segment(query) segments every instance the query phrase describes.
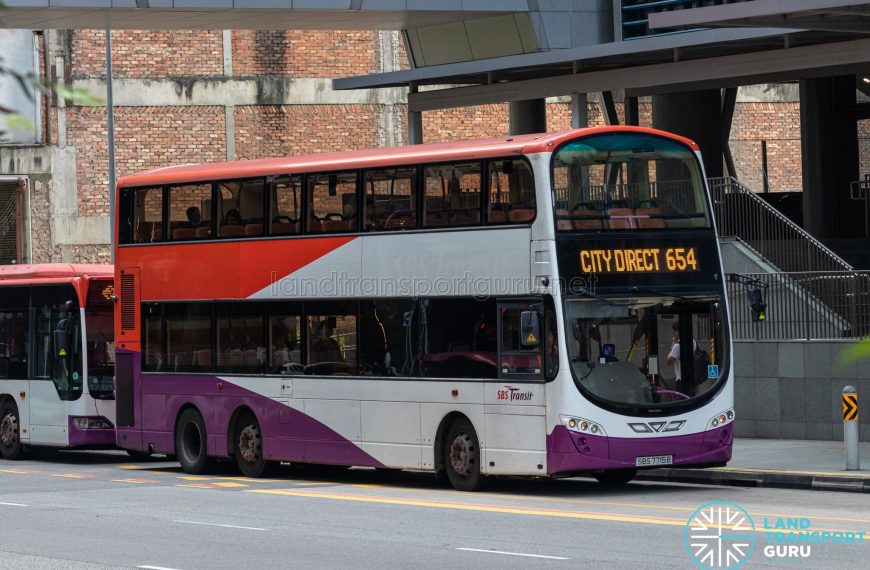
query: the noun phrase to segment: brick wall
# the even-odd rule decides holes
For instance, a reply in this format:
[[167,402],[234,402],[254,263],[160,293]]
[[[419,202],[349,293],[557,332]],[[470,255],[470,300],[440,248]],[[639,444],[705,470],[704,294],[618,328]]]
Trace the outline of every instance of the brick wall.
[[787,103],[737,103],[732,126],[730,146],[739,178],[752,189],[759,192],[763,190],[762,161],[762,140],[766,141],[768,170],[768,179],[771,191],[790,191],[802,189],[800,130],[800,111],[798,102]]
[[377,109],[376,105],[285,105],[281,106],[242,106],[235,109],[236,158],[249,159],[289,155],[369,148],[377,145],[375,123]]
[[[357,149],[400,143],[406,142],[407,113],[404,105],[341,105],[299,104],[243,106],[234,108],[235,154],[240,159]],[[381,34],[373,31],[232,31],[234,76],[282,76],[302,78],[332,78],[381,72]],[[152,167],[191,162],[212,162],[226,159],[226,124],[224,107],[116,107],[117,172],[119,176]],[[180,77],[190,79],[223,75],[223,35],[221,31],[186,31],[170,32],[121,30],[113,32],[114,75],[119,78]],[[760,172],[760,140],[767,141],[771,190],[800,189],[799,109],[797,103],[739,103],[736,110],[731,145],[740,176],[756,191],[762,188]],[[67,110],[68,142],[76,148],[78,212],[80,216],[108,216],[106,108],[71,108]],[[423,113],[424,141],[433,142],[506,135],[508,131],[508,109],[505,103]],[[63,33],[65,45],[71,50],[70,71],[74,78],[104,77],[105,70],[104,30],[77,30]],[[107,260],[107,248],[89,245],[56,247],[48,224],[34,221],[34,258],[42,260]],[[567,102],[548,103],[547,130],[558,131],[571,128],[571,105]],[[860,125],[862,172],[870,172],[870,120]],[[48,212],[47,182],[33,188],[34,213]],[[587,115],[591,126],[604,124],[600,106],[590,98]],[[640,125],[651,125],[650,103],[640,101]],[[409,67],[404,45],[393,46],[402,68]],[[616,104],[621,123],[624,116],[623,104]],[[56,142],[56,121],[51,122]]]
[[[211,76],[223,74],[222,31],[162,31],[118,30],[112,32],[113,77],[122,77]],[[71,73],[73,77],[105,77],[105,32],[101,30],[76,30],[71,33]]]
[[[201,106],[197,107],[123,107],[115,109],[116,167],[118,176],[160,166],[198,162],[212,162],[224,160],[226,156],[225,137],[225,116],[223,107]],[[69,109],[70,144],[76,146],[76,166],[78,186],[78,209],[81,216],[108,216],[108,202],[106,109],[102,107],[81,107]]]
[[379,63],[378,50],[378,33],[370,31],[256,31],[242,30],[233,32],[233,74],[239,76],[282,75],[292,77],[324,77],[331,78],[372,73],[376,71]]

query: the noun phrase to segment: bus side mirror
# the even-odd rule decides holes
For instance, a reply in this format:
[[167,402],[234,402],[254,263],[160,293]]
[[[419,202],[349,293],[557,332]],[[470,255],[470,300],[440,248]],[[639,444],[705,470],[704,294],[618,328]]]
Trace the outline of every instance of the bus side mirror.
[[766,311],[767,305],[764,300],[762,289],[755,288],[757,289],[750,289],[747,294],[747,298],[751,312],[752,320],[756,322],[765,321],[766,319]]
[[540,345],[540,319],[537,311],[523,311],[521,314],[520,333],[521,339],[521,346],[526,347],[536,347]]
[[70,353],[69,340],[70,319],[61,319],[58,323],[57,327],[53,334],[53,338],[56,358],[64,358],[68,357]]

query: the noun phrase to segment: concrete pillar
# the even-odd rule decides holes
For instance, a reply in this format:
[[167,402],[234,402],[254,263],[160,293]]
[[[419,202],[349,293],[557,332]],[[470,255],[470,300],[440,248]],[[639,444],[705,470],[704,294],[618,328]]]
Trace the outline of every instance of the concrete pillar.
[[706,90],[658,95],[652,96],[652,118],[654,127],[692,139],[700,146],[707,177],[723,177],[723,150],[720,138],[721,126],[721,94],[719,89]]
[[546,119],[546,100],[542,98],[540,99],[534,99],[510,102],[509,105],[509,134],[513,135],[539,133],[546,132],[547,128]]
[[624,105],[625,125],[639,126],[639,101],[637,97],[625,97]]
[[586,93],[575,93],[571,95],[572,107],[572,128],[584,128],[588,127],[588,98]]
[[[407,114],[408,144],[410,145],[423,143],[422,112],[408,110]],[[419,92],[417,86],[410,83],[408,91],[409,95]]]
[[864,235],[864,204],[850,199],[850,182],[858,179],[858,150],[857,123],[852,111],[856,103],[856,88],[854,75],[846,76],[800,80],[800,91],[801,133],[804,229],[819,238],[859,237]]

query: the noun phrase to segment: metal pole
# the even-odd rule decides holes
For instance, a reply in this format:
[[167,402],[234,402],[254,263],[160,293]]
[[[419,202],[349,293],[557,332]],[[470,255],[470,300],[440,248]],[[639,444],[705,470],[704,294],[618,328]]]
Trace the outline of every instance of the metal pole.
[[111,38],[111,30],[107,28],[105,33],[106,39],[106,70],[107,92],[107,119],[108,141],[108,170],[110,233],[109,239],[111,251],[110,254],[111,261],[114,265],[115,259],[115,194],[116,190],[115,153],[114,121],[113,106],[113,96]]
[[846,386],[843,390],[844,441],[846,460],[846,470],[860,470],[859,451],[859,427],[858,404],[858,397],[857,390],[852,386]]

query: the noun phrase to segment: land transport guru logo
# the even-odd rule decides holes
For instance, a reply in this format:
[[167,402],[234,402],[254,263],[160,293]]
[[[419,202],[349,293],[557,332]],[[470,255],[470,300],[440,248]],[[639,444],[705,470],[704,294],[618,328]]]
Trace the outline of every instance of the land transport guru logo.
[[762,525],[758,529],[750,514],[740,506],[727,502],[712,502],[699,507],[689,518],[684,531],[684,546],[691,558],[699,567],[709,570],[731,570],[741,567],[758,547],[767,562],[779,561],[784,562],[806,560],[812,556],[814,546],[828,544],[860,544],[864,542],[864,531],[855,532],[814,529],[809,518],[771,516],[763,518]]

